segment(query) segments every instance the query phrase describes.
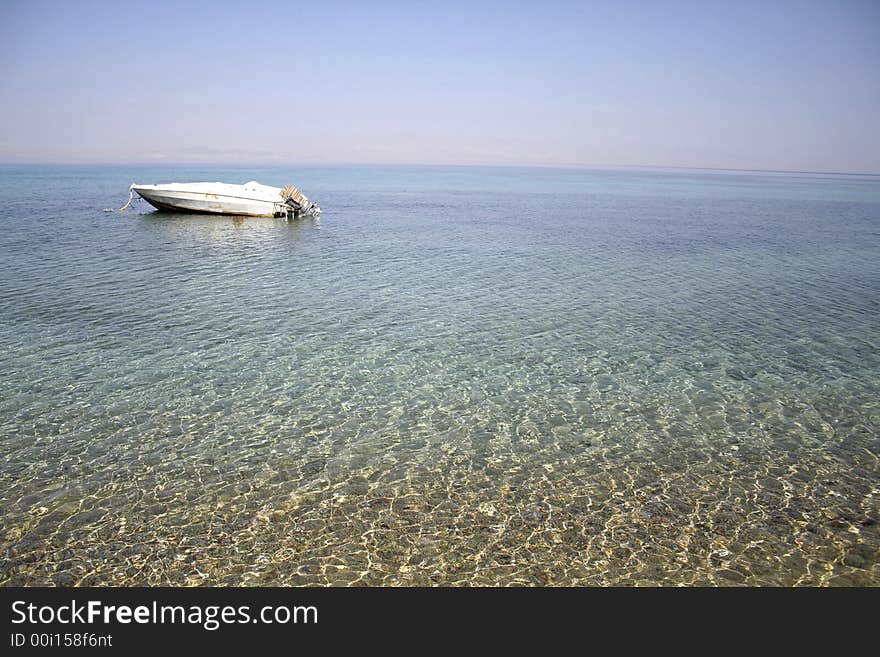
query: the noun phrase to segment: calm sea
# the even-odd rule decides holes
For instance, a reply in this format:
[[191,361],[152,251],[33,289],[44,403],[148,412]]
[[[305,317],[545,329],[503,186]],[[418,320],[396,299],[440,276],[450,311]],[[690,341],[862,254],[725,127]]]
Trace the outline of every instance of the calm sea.
[[[291,167],[257,168],[3,166],[0,180],[0,584],[59,584],[880,584],[880,177],[685,171],[614,171],[460,167]],[[130,182],[254,179],[272,185],[295,183],[325,208],[321,220],[233,219],[156,212],[142,201],[123,213],[102,213],[125,202]]]

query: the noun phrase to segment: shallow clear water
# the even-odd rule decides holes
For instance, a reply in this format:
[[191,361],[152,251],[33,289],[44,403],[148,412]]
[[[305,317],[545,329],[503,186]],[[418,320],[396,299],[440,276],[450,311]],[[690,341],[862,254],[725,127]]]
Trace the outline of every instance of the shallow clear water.
[[[880,584],[880,178],[707,172],[460,168],[339,168],[5,167],[0,175],[0,584]],[[222,218],[158,213],[143,203],[120,215],[100,211],[123,204],[131,181],[248,180],[297,184],[326,210],[320,221]]]

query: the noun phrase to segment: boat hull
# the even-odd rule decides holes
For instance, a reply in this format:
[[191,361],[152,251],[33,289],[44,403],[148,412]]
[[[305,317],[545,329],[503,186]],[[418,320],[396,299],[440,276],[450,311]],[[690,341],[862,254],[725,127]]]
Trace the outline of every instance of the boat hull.
[[154,186],[132,186],[133,190],[146,201],[159,210],[195,213],[264,217],[280,216],[286,213],[286,209],[280,199],[276,201],[250,198],[225,194],[196,191],[162,189]]

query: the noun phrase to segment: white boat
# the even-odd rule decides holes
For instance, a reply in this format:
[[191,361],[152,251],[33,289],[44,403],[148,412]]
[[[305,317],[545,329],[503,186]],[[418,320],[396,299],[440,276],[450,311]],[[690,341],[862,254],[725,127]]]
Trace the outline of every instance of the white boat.
[[305,197],[297,188],[290,185],[280,188],[260,184],[254,180],[242,185],[216,182],[175,183],[143,185],[132,184],[129,189],[160,210],[267,217],[318,215],[321,211],[319,206]]

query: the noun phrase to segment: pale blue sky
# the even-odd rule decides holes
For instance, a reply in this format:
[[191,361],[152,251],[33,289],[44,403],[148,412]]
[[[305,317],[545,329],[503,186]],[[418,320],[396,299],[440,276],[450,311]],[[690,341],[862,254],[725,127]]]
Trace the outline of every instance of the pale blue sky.
[[880,0],[677,2],[615,0],[607,2],[314,2],[51,2],[0,0],[0,161],[107,162],[359,162],[548,164],[602,166],[644,165],[880,172]]

